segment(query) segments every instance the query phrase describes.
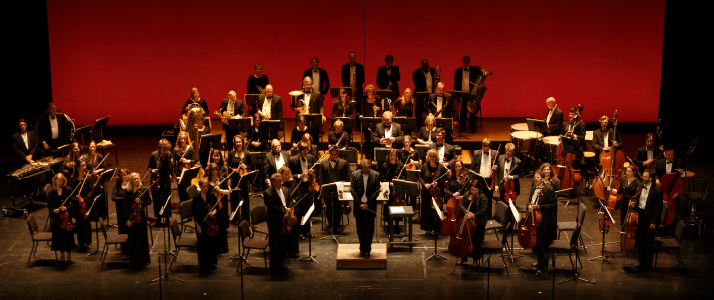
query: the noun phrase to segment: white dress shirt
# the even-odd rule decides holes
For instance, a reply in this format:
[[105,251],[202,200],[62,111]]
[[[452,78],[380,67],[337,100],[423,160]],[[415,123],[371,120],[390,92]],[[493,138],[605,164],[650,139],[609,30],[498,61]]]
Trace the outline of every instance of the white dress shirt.
[[271,113],[272,97],[268,98],[267,96],[263,104],[262,111],[265,116],[269,118],[271,118]]
[[287,206],[286,203],[285,197],[283,193],[281,187],[280,189],[276,189],[277,194],[280,198],[283,205],[283,206]]
[[430,93],[433,91],[432,80],[432,74],[429,72],[431,71],[428,71],[424,73],[426,81],[426,86],[427,90],[426,91]]
[[481,160],[480,175],[484,178],[490,178],[491,172],[491,160],[490,151],[482,151]]
[[470,80],[469,74],[469,70],[468,68],[464,68],[463,70],[462,81],[462,91],[467,92],[471,91],[470,90],[470,85],[469,78]]
[[58,137],[58,125],[57,116],[58,118],[57,114],[54,118],[50,116],[51,134],[52,139],[57,139]]
[[650,189],[651,189],[652,184],[650,181],[650,184],[645,186],[642,188],[638,203],[638,207],[641,209],[645,209],[646,205],[646,203]]
[[366,196],[366,190],[367,188],[369,175],[368,174],[366,175],[363,173],[362,172],[362,176],[364,184],[364,192],[361,198],[361,202],[363,203],[367,203],[368,199]]

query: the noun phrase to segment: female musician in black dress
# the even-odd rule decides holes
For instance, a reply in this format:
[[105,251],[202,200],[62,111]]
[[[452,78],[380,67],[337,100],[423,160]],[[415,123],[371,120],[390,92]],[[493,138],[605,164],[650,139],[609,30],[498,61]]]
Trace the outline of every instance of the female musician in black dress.
[[[167,202],[171,194],[171,179],[175,177],[173,161],[172,144],[166,139],[161,139],[158,144],[158,150],[153,151],[150,156],[147,166],[147,170],[151,172],[149,185],[152,190],[151,192],[154,205],[154,215],[156,219],[156,224],[164,224],[168,226],[171,213],[171,209],[165,209],[163,215],[160,215],[161,209]],[[185,188],[182,193],[185,194]]]
[[92,243],[91,220],[87,218],[86,213],[92,205],[93,201],[93,190],[94,181],[88,170],[85,162],[81,161],[69,181],[69,184],[73,189],[78,187],[75,198],[77,200],[74,217],[75,219],[75,232],[77,236],[77,243],[80,248],[86,248],[90,247]]
[[247,94],[264,94],[265,87],[269,84],[269,80],[267,75],[262,75],[262,64],[256,63],[254,66],[254,74],[249,76],[247,83]]
[[[99,175],[106,170],[106,165],[103,161],[103,155],[96,152],[97,148],[95,141],[91,141],[88,147],[89,151],[80,158],[80,161],[84,161],[87,165],[87,168],[91,173],[95,180],[99,179]],[[94,220],[101,215],[106,221],[108,212],[104,196],[104,187],[101,185],[97,185],[93,193],[100,196],[96,200],[93,208],[92,209],[91,216]]]
[[[302,234],[302,229],[299,223],[302,217],[309,208],[304,208],[304,204],[308,202],[304,199],[294,207],[296,208],[294,212],[298,219],[298,224],[293,226],[290,233],[287,237],[288,241],[286,251],[286,257],[293,258],[297,258],[299,251],[299,234]],[[283,180],[283,186],[288,188],[291,195],[298,196],[299,192],[292,193],[298,185],[299,181],[294,180],[290,169],[287,165],[280,168],[277,173],[280,174]],[[297,201],[301,198],[292,198]],[[288,207],[293,204],[288,203]],[[309,194],[306,198],[311,196]],[[303,183],[304,186],[307,183]]]
[[71,224],[71,215],[74,210],[74,205],[76,201],[72,199],[65,201],[72,191],[70,187],[66,186],[67,180],[63,174],[59,173],[52,178],[52,189],[48,195],[48,207],[50,212],[51,220],[52,241],[51,250],[56,252],[58,251],[61,253],[60,262],[65,262],[65,251],[67,254],[67,261],[72,261],[71,256],[71,251],[73,251],[75,246],[74,233],[61,228],[62,222],[60,215],[66,212],[69,214],[68,219]]
[[69,154],[65,158],[60,168],[60,172],[67,178],[71,178],[74,172],[80,161],[82,154],[78,142],[75,141],[71,143],[71,147]]
[[[150,263],[149,245],[147,227],[147,208],[152,202],[149,192],[147,192],[148,187],[142,185],[141,178],[138,173],[131,173],[128,179],[129,183],[125,191],[124,202],[125,206],[124,210],[125,214],[126,224],[128,228],[128,239],[130,263],[135,267],[146,265]],[[137,223],[135,218],[130,218],[134,214],[138,214],[140,219]],[[140,204],[141,208],[137,209]]]
[[219,171],[219,176],[224,177],[228,175],[230,171],[227,170],[229,170],[225,164],[223,158],[223,156],[220,149],[213,149],[210,154],[210,160],[209,165],[213,163],[215,163],[216,164]]
[[198,255],[198,262],[201,269],[208,271],[216,269],[217,259],[217,253],[219,241],[218,235],[209,235],[209,218],[217,218],[218,213],[217,200],[213,193],[209,193],[209,184],[208,179],[203,178],[198,181],[201,190],[200,194],[193,198],[192,207],[196,228],[198,243],[197,247]]
[[552,167],[550,163],[543,163],[539,169],[540,170],[546,175],[543,178],[544,183],[551,186],[554,190],[555,191],[561,190],[560,189],[560,182],[558,178],[557,179],[557,174],[554,173]]
[[207,103],[205,99],[201,98],[200,99],[200,94],[197,88],[193,87],[190,91],[189,99],[186,101],[182,109],[182,114],[186,114],[190,109],[192,104],[197,104],[202,109],[202,113],[204,116],[209,112]]
[[264,124],[261,123],[264,118],[261,112],[257,112],[254,114],[253,125],[248,130],[247,135],[248,143],[248,151],[269,151],[268,136],[268,130]]
[[[380,182],[389,182],[389,195],[388,200],[384,205],[383,209],[385,221],[388,222],[389,214],[389,206],[393,205],[395,199],[394,188],[392,181],[394,179],[403,179],[407,175],[404,170],[404,164],[398,160],[398,149],[390,149],[387,154],[387,159],[381,166],[379,172],[380,176],[379,177]],[[395,222],[394,233],[399,235],[399,223],[402,218],[401,217],[393,219]]]
[[216,238],[217,254],[228,253],[227,230],[229,226],[229,216],[227,199],[226,195],[230,193],[227,180],[222,180],[225,178],[220,175],[220,169],[218,165],[212,162],[207,168],[206,173],[206,177],[209,183],[209,192],[213,194],[222,203],[222,207],[217,207],[215,216],[217,221],[218,231]]
[[[231,175],[230,182],[231,193],[230,197],[231,207],[231,211],[235,211],[235,210],[242,199],[243,205],[241,206],[240,219],[249,220],[250,218],[249,183],[250,184],[255,175],[241,179],[240,174],[241,170],[237,170]],[[230,172],[237,168],[245,170],[246,172],[250,170],[250,155],[248,151],[245,151],[242,135],[235,135],[233,141],[233,150],[229,151],[227,163]]]
[[297,126],[292,130],[291,135],[291,139],[292,147],[297,150],[297,145],[302,139],[305,134],[311,134],[310,130],[309,129],[306,125],[306,121],[304,116],[302,115],[298,115],[297,120]]
[[405,117],[409,117],[409,118],[413,117],[414,101],[412,97],[411,88],[406,88],[403,93],[402,97],[398,98],[395,105],[396,112],[396,116]]
[[186,191],[191,182],[185,183],[181,183],[181,173],[183,168],[191,168],[198,162],[198,158],[193,148],[188,144],[188,132],[182,131],[178,134],[176,145],[174,149],[173,158],[174,163],[176,164],[175,171],[178,188],[178,192],[180,201],[184,201],[189,200]]
[[[438,161],[438,152],[434,149],[432,149],[427,152],[427,161],[423,164],[420,175],[420,181],[423,187],[421,196],[422,202],[421,207],[420,228],[430,234],[434,234],[440,226],[441,221],[437,219],[437,215],[435,210],[432,206],[432,198],[430,193],[430,189],[435,186],[440,188],[442,190],[441,197],[443,197],[443,190],[445,178],[441,177],[443,175],[449,172],[445,166]],[[435,183],[433,181],[440,177]]]
[[[452,175],[448,176],[446,189],[445,187],[444,191],[446,199],[457,196],[461,194],[460,191],[465,185],[469,184],[468,179],[468,172],[463,162],[459,159],[455,159],[450,166],[451,174]],[[463,194],[468,191],[467,189]]]
[[417,142],[422,145],[429,145],[436,142],[436,137],[437,129],[435,125],[436,123],[435,117],[430,113],[426,118],[424,122],[425,126],[421,128],[418,135]]
[[412,141],[411,136],[405,134],[403,141],[404,146],[400,149],[398,153],[400,161],[405,164],[411,163],[416,165],[418,167],[415,169],[420,169],[419,162],[419,158],[416,150],[412,146]]
[[[117,171],[117,179],[113,187],[111,196],[114,203],[115,201],[117,221],[118,231],[119,234],[128,234],[128,228],[126,223],[127,219],[126,218],[128,214],[125,210],[126,208],[124,202],[125,193],[129,183],[128,179],[130,174],[128,169],[122,168]],[[121,243],[121,248],[122,254],[128,254],[128,247],[127,243]]]
[[366,117],[380,117],[383,112],[388,109],[380,97],[376,95],[375,88],[372,84],[365,86],[364,93],[366,94],[363,96],[362,115]]
[[349,98],[344,88],[340,88],[340,95],[337,101],[334,102],[332,108],[332,117],[343,117],[354,118],[354,107],[353,103],[351,103]]
[[621,182],[620,188],[618,190],[612,189],[608,186],[609,192],[613,194],[622,194],[620,206],[621,209],[620,214],[622,229],[624,231],[625,223],[628,207],[628,203],[637,192],[637,187],[642,186],[639,172],[636,165],[632,165],[627,166],[625,172],[625,177]]

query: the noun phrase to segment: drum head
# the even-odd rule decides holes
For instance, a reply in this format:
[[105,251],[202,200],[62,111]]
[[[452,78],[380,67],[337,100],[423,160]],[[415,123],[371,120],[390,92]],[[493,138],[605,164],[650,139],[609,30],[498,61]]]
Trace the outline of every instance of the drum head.
[[552,146],[556,146],[556,147],[561,143],[560,138],[559,136],[547,136],[542,139],[545,143]]
[[517,123],[511,125],[511,131],[528,131],[528,128],[527,123]]

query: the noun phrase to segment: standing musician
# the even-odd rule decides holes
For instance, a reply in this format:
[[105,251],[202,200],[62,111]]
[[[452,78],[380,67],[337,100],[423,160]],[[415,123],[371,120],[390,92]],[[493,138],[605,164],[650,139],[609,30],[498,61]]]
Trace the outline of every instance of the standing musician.
[[[231,175],[230,181],[231,195],[230,193],[231,211],[235,211],[235,210],[242,199],[243,203],[240,213],[241,219],[248,220],[250,219],[250,210],[249,185],[256,174],[252,174],[251,179],[245,178],[241,181],[240,169]],[[229,152],[228,157],[226,162],[230,172],[237,168],[249,171],[249,167],[251,160],[249,152],[245,150],[245,145],[243,142],[243,138],[240,134],[233,137],[233,149]],[[240,187],[240,191],[236,189]]]
[[351,194],[354,200],[354,212],[358,237],[360,245],[360,257],[369,258],[371,250],[372,236],[375,230],[375,224],[374,220],[376,216],[377,204],[377,199],[379,192],[379,182],[380,175],[377,171],[371,170],[371,161],[367,159],[363,159],[360,164],[360,170],[353,171],[350,177],[351,187]]
[[[128,212],[125,211],[124,199],[126,190],[129,184],[129,175],[130,173],[128,169],[122,168],[117,171],[117,179],[113,187],[111,196],[114,203],[115,201],[115,207],[116,211],[118,232],[120,234],[128,234],[128,228],[126,224]],[[128,254],[128,243],[121,243],[121,253],[124,255]]]
[[[557,177],[557,174],[554,173],[552,167],[550,163],[543,163],[539,168],[543,173],[543,182],[548,185],[550,186],[556,191],[560,190],[560,181]],[[555,196],[557,197],[557,193]]]
[[553,97],[549,97],[546,101],[546,105],[548,109],[546,115],[545,121],[548,127],[548,132],[543,134],[548,136],[559,135],[561,134],[562,127],[563,121],[563,114],[561,109],[557,106],[556,101]]
[[683,162],[682,159],[675,157],[675,153],[673,148],[668,147],[664,149],[665,158],[657,161],[655,171],[655,177],[650,177],[656,179],[656,183],[658,187],[661,187],[659,180],[662,177],[666,174],[672,172],[676,172],[680,173],[682,178],[685,178],[687,174],[682,167]]
[[[307,211],[313,203],[314,193],[309,193],[309,176],[314,174],[314,178],[317,179],[317,175],[314,169],[311,169],[313,165],[317,162],[317,158],[309,153],[308,143],[300,142],[298,146],[299,153],[289,159],[289,171],[293,174],[293,177],[297,183],[298,192],[296,198],[301,199],[304,195],[305,197],[299,204],[299,208],[296,215],[300,217],[304,216]],[[293,231],[297,229],[300,238],[303,240],[308,233],[308,228],[298,225],[293,227]],[[318,207],[315,208],[317,211]]]
[[[126,222],[128,229],[128,239],[130,262],[134,268],[142,265],[146,265],[150,263],[150,258],[147,225],[147,206],[152,203],[150,195],[145,191],[149,188],[142,185],[139,173],[131,173],[128,178],[129,183],[126,190],[124,200],[125,209],[124,210]],[[141,208],[137,211],[141,220],[137,223],[133,223],[130,217],[134,211],[134,204],[140,204]]]
[[302,78],[310,77],[316,90],[320,92],[320,94],[325,95],[329,92],[330,84],[328,75],[325,69],[319,68],[319,61],[317,57],[313,57],[310,62],[312,67],[304,71]]
[[627,165],[625,172],[625,177],[621,182],[620,188],[616,190],[609,187],[607,187],[608,191],[612,194],[621,194],[620,215],[622,231],[625,231],[625,220],[627,215],[628,207],[628,203],[637,192],[637,188],[642,186],[639,173],[636,166],[632,165]]
[[[48,208],[50,212],[52,239],[51,250],[57,252],[58,250],[61,254],[60,262],[65,262],[65,251],[67,254],[67,261],[72,262],[71,253],[74,249],[75,245],[74,235],[72,231],[61,228],[62,223],[61,214],[66,212],[70,214],[74,211],[75,201],[72,199],[65,201],[72,191],[72,188],[66,186],[67,182],[66,177],[61,173],[57,173],[52,179],[52,189],[48,194]],[[71,224],[71,220],[72,216],[70,215],[67,221]]]
[[262,74],[262,64],[257,62],[254,66],[254,74],[250,75],[247,81],[247,85],[246,94],[265,94],[265,90],[269,84],[269,80],[267,75]]
[[301,142],[304,135],[307,134],[312,138],[313,134],[307,127],[306,124],[305,116],[301,115],[297,115],[296,122],[298,126],[294,127],[291,133],[291,138],[292,148],[296,148],[299,142]]
[[[155,185],[152,186],[151,197],[155,200],[154,211],[154,216],[156,219],[156,224],[162,224],[162,219],[164,217],[167,225],[171,214],[171,209],[166,209],[163,215],[160,215],[161,208],[171,194],[171,178],[175,177],[174,169],[172,165],[171,143],[166,139],[161,139],[158,145],[158,150],[153,151],[150,156],[147,167],[152,173],[151,179],[158,177],[159,182]],[[149,185],[154,184],[151,181]]]
[[610,151],[612,146],[620,150],[624,145],[621,139],[620,133],[614,131],[614,128],[609,128],[609,116],[604,115],[599,119],[601,128],[593,133],[593,137],[592,146],[596,153],[595,157],[599,157],[600,153],[603,151]]
[[260,96],[256,102],[256,107],[253,112],[261,112],[266,119],[271,120],[283,120],[283,107],[281,97],[273,94],[273,86],[269,84],[264,88],[265,94]]
[[76,140],[71,143],[71,149],[67,156],[65,156],[64,161],[60,168],[60,172],[67,178],[71,178],[76,168],[79,164],[82,155],[79,144]]
[[284,264],[285,255],[287,250],[288,238],[288,234],[282,234],[282,220],[290,217],[292,209],[287,207],[293,200],[287,187],[283,186],[282,174],[275,173],[270,176],[272,183],[264,192],[264,202],[267,209],[267,223],[269,231],[270,263],[270,272],[275,275],[280,274],[287,275],[288,269]]
[[425,122],[425,126],[421,128],[418,135],[417,142],[422,145],[430,145],[436,141],[436,133],[438,128],[436,126],[436,122],[435,118],[433,114],[429,114],[426,118]]
[[261,112],[256,112],[254,115],[253,125],[248,130],[246,136],[248,140],[248,150],[253,151],[268,151],[268,128],[261,121],[265,118]]
[[[298,96],[296,103],[291,102],[291,108],[299,113],[320,114],[322,115],[322,124],[326,121],[324,114],[325,109],[324,106],[324,94],[313,88],[313,82],[310,76],[303,78],[303,94]],[[312,123],[311,128],[313,138],[318,137],[321,130],[321,124],[317,123]]]
[[[444,94],[444,86],[443,82],[437,83],[435,93],[429,95],[429,99],[427,105],[427,110],[429,114],[433,114],[437,118],[458,118],[458,113],[456,109],[456,106],[452,100],[450,94]],[[448,129],[446,137],[447,141],[453,142],[451,133],[451,129]]]
[[[299,224],[302,217],[306,211],[303,207],[303,201],[296,205],[294,203],[301,199],[292,194],[299,183],[293,179],[293,176],[288,166],[284,166],[277,171],[283,177],[283,187],[287,187],[288,191],[293,199],[293,212],[297,218],[298,223],[292,225],[291,231],[288,237],[286,252],[286,257],[293,258],[297,258],[299,251],[299,239],[300,235],[304,240],[304,236],[301,232],[301,229]],[[299,215],[301,211],[303,215]]]
[[24,119],[20,119],[18,123],[20,130],[18,133],[13,134],[12,138],[13,144],[13,149],[19,162],[21,165],[29,163],[33,163],[36,154],[37,148],[37,138],[36,134],[32,131],[27,131],[27,123]]
[[[540,274],[547,271],[548,261],[548,248],[551,243],[556,237],[557,221],[557,203],[553,188],[545,183],[543,179],[545,175],[542,170],[536,170],[533,179],[533,185],[530,190],[528,210],[540,209],[542,216],[541,222],[536,231],[537,239],[535,247],[538,257],[538,261],[536,275]],[[546,190],[544,194],[539,197],[539,193],[545,184]]]
[[[106,165],[103,161],[103,155],[96,152],[97,148],[95,141],[90,141],[88,148],[89,152],[80,157],[80,160],[85,162],[89,171],[94,180],[98,180],[101,173],[106,170]],[[96,199],[96,203],[92,212],[93,217],[97,217],[102,216],[105,220],[108,212],[105,202],[103,185],[97,185],[94,194],[100,197]]]
[[[414,85],[414,93],[423,92],[433,93],[436,85],[440,80],[434,68],[430,68],[427,60],[423,59],[421,62],[421,67],[412,72],[412,77]],[[416,123],[417,128],[422,128],[422,121],[425,105],[423,102],[422,98],[417,98],[415,109]]]
[[47,112],[40,116],[37,120],[37,124],[35,128],[38,137],[39,143],[44,151],[51,151],[55,150],[60,146],[70,143],[70,132],[71,130],[69,121],[67,116],[61,113],[57,114],[58,111],[54,102],[49,102],[47,105]]
[[[347,149],[350,139],[351,133],[347,131],[344,131],[344,123],[340,120],[334,121],[334,131],[331,131],[328,135],[328,144],[333,144],[337,146],[341,150]],[[337,144],[338,142],[339,140],[339,144]]]
[[[421,207],[420,228],[426,232],[426,234],[436,234],[440,227],[441,221],[437,219],[437,215],[432,203],[432,197],[430,193],[430,189],[435,186],[443,189],[446,178],[441,178],[435,183],[433,181],[445,174],[449,170],[438,159],[438,152],[431,148],[427,153],[426,161],[423,165],[420,174],[420,182],[424,188],[420,189],[422,193],[421,197],[422,201]],[[443,190],[440,196],[443,197]]]
[[202,111],[201,113],[205,116],[208,111],[208,106],[206,100],[202,98],[200,98],[200,94],[197,88],[193,87],[190,91],[190,96],[182,108],[182,114],[186,114],[190,109],[189,105],[190,106],[193,104],[197,104],[201,107]]
[[[474,180],[471,184],[468,192],[462,197],[468,200],[467,202],[461,202],[461,207],[459,208],[463,211],[467,211],[467,207],[469,206],[469,202],[473,202],[465,216],[466,219],[472,219],[477,223],[476,230],[472,233],[471,238],[473,249],[471,256],[475,262],[482,257],[481,246],[484,239],[488,212],[487,207],[488,199],[481,191],[480,181]],[[468,261],[468,257],[464,257],[460,259],[462,264]]]
[[393,66],[394,59],[392,55],[387,55],[385,58],[385,66],[378,67],[377,78],[377,85],[380,89],[384,90],[399,91],[399,87],[398,83],[401,79],[401,77],[398,66]]
[[444,189],[445,197],[449,198],[452,197],[457,197],[461,195],[459,192],[463,186],[470,183],[467,179],[469,173],[464,164],[460,159],[457,159],[450,163],[449,164],[452,175],[448,176],[446,188]]
[[339,97],[333,104],[332,109],[332,114],[333,118],[336,117],[354,117],[355,110],[354,103],[355,102],[351,102],[344,88],[340,88]]
[[271,143],[271,151],[268,153],[266,155],[265,161],[263,165],[263,170],[264,178],[266,182],[268,187],[270,187],[270,181],[269,174],[274,174],[278,172],[278,170],[284,166],[289,166],[289,154],[285,151],[281,151],[281,143],[277,139],[273,139]]
[[[501,184],[495,186],[494,192],[498,193],[501,192],[505,192],[506,188],[501,188],[510,181],[514,181],[514,191],[518,197],[520,194],[520,179],[523,175],[524,168],[520,159],[514,156],[515,150],[515,146],[512,142],[505,145],[505,155],[498,158],[496,165],[495,179],[498,184],[503,180]],[[509,171],[513,170],[516,169],[516,171],[509,174]],[[504,196],[500,198],[504,201]],[[515,205],[516,199],[513,199]]]
[[[491,150],[491,140],[485,137],[482,141],[482,149],[473,151],[473,159],[471,165],[472,170],[484,178],[485,181],[489,186],[495,178],[491,178],[491,171],[497,169],[497,165],[492,164],[494,157],[498,156],[498,150]],[[492,200],[494,191],[489,189],[490,188],[483,187],[482,191],[488,199],[488,211],[487,218],[490,219],[492,210]]]
[[[475,85],[474,84],[479,76],[481,76],[481,66],[470,66],[470,57],[465,55],[462,59],[463,67],[457,68],[454,75],[454,91],[470,92]],[[475,133],[476,124],[475,120],[476,112],[472,113],[468,113],[468,103],[461,103],[460,116],[460,123],[459,132],[463,132],[466,130],[467,120],[468,118],[468,126],[471,127],[471,133]]]
[[[89,248],[92,244],[91,221],[90,219],[83,219],[87,210],[92,206],[94,190],[94,180],[87,169],[87,164],[82,160],[78,165],[70,179],[68,184],[72,189],[77,188],[75,199],[77,200],[73,217],[75,218],[75,232],[77,237],[78,248]],[[83,204],[85,210],[83,213],[80,209]]]
[[[365,81],[365,77],[364,68],[362,64],[356,63],[356,52],[350,52],[348,56],[349,61],[350,62],[342,66],[341,75],[341,80],[344,87],[353,87],[353,96],[357,99],[362,99],[363,93],[363,86]],[[357,112],[361,111],[361,101],[358,101],[354,104],[356,105],[355,110]]]
[[180,201],[184,201],[189,200],[186,190],[191,183],[181,183],[181,172],[182,168],[191,168],[198,162],[198,158],[193,148],[189,145],[187,132],[181,131],[178,136],[173,155],[173,161],[175,164],[175,174],[178,187],[178,193]]
[[[404,165],[398,158],[398,149],[392,148],[387,152],[387,160],[380,166],[379,177],[379,182],[389,182],[389,194],[388,201],[384,205],[383,209],[385,222],[388,222],[389,218],[389,206],[392,206],[395,199],[394,194],[394,187],[392,181],[394,179],[401,179],[406,178],[406,172],[402,170]],[[399,222],[403,218],[399,217],[394,219],[395,222],[394,233],[399,235]]]
[[[242,118],[246,116],[246,112],[244,104],[241,100],[236,98],[236,92],[232,90],[228,92],[228,98],[222,100],[220,107],[220,116],[228,116],[232,117],[235,116],[238,118]],[[234,136],[241,133],[237,129],[233,129],[229,128],[227,124],[223,123],[223,128],[226,141],[232,141]]]
[[386,101],[376,94],[374,87],[371,83],[365,87],[365,94],[362,99],[363,101],[361,113],[363,117],[376,117],[382,114],[388,107],[386,104]]
[[[345,182],[349,181],[350,167],[347,161],[338,157],[339,151],[336,145],[330,145],[329,152],[329,159],[321,160],[319,168],[321,185],[324,185],[336,182]],[[330,234],[339,235],[340,233],[339,225],[341,224],[342,205],[337,197],[333,197],[324,199],[327,209],[326,211],[328,223],[329,221]]]
[[658,148],[655,145],[654,135],[651,133],[646,133],[646,145],[643,147],[637,149],[636,154],[634,160],[634,164],[638,166],[641,173],[642,173],[646,167],[651,163],[663,157],[664,148],[661,144]]
[[414,105],[415,107],[413,96],[412,98],[412,93],[410,88],[406,88],[403,93],[402,96],[392,103],[395,107],[396,115],[398,117],[406,117],[410,118],[414,117]]
[[211,193],[221,204],[222,208],[217,207],[215,216],[218,229],[218,233],[215,235],[216,239],[217,254],[228,253],[229,251],[227,236],[227,230],[229,227],[229,218],[228,203],[226,195],[230,194],[228,179],[224,180],[225,176],[221,173],[219,164],[214,163],[210,163],[206,169],[206,178],[209,184],[209,188],[208,193]]
[[429,149],[433,149],[436,150],[439,156],[439,161],[451,164],[455,158],[455,148],[451,145],[445,142],[444,139],[447,131],[441,128],[436,129],[436,143],[429,144]]
[[656,184],[652,184],[655,174],[654,170],[648,169],[642,174],[642,188],[639,199],[628,203],[638,214],[639,219],[635,237],[636,248],[638,249],[638,258],[639,264],[634,267],[638,271],[651,270],[654,253],[654,248],[655,230],[661,222],[661,215],[663,207],[663,192]]
[[391,111],[385,111],[382,116],[382,120],[383,122],[376,125],[374,134],[372,138],[375,145],[382,145],[391,148],[389,147],[399,148],[403,139],[404,134],[401,128],[401,124],[393,123],[393,117]]
[[[586,133],[586,125],[582,120],[576,125],[575,117],[577,114],[577,109],[573,107],[569,109],[569,118],[568,122],[562,122],[561,135],[573,139],[577,139],[580,143],[582,149],[586,149],[584,142],[585,137]],[[581,158],[579,164],[581,171],[582,169],[581,175],[586,183],[588,182],[589,174],[587,171],[588,167],[585,159]]]
[[[210,191],[208,178],[201,178],[198,182],[200,189],[200,194],[194,197],[192,203],[192,209],[194,216],[194,221],[196,228],[196,236],[198,240],[197,246],[198,258],[198,263],[200,268],[205,271],[210,271],[217,268],[217,256],[220,242],[220,238],[218,234],[214,235],[208,234],[209,228],[208,220],[213,217],[218,224],[218,199]],[[225,231],[219,227],[219,233]]]

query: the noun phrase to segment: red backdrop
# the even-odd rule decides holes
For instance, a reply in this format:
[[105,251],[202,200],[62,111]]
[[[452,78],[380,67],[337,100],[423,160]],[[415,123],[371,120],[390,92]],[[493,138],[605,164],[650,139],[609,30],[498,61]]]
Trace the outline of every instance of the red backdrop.
[[[592,122],[603,114],[610,115],[617,109],[622,122],[656,122],[660,87],[665,1],[442,1],[340,1],[314,0],[303,3],[299,1],[152,1],[124,0],[120,1],[48,1],[48,14],[53,97],[59,108],[77,120],[77,125],[89,124],[99,117],[111,115],[110,125],[149,125],[174,124],[191,87],[197,86],[213,112],[230,89],[244,95],[247,80],[256,62],[261,62],[277,94],[283,97],[285,116],[294,116],[288,105],[289,91],[300,89],[300,77],[314,55],[320,59],[320,67],[327,70],[333,88],[341,86],[340,71],[350,51],[356,51],[358,62],[365,64],[366,83],[376,83],[376,69],[383,64],[385,55],[392,54],[401,70],[400,88],[413,87],[411,73],[423,58],[444,69],[443,80],[449,90],[453,88],[453,73],[461,64],[462,55],[470,55],[472,64],[484,66],[494,73],[486,82],[489,88],[483,106],[483,117],[545,116],[545,98],[553,96],[564,109],[581,103],[585,106],[584,119]],[[327,98],[325,104],[328,117],[333,100]]]

